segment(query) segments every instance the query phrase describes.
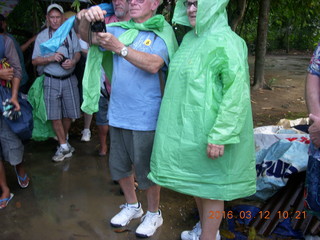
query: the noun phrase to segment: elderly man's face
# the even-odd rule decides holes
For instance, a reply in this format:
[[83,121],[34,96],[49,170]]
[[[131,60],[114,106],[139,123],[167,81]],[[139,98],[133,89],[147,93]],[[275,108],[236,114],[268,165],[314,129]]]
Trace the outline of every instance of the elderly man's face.
[[58,29],[61,25],[63,21],[63,16],[61,12],[55,9],[52,9],[47,15],[47,22],[48,22],[50,27],[54,30]]
[[159,0],[127,0],[127,1],[129,4],[129,12],[130,16],[135,22],[140,23],[144,22],[153,16],[153,13],[157,8],[159,4]]
[[125,17],[129,10],[129,6],[127,2],[127,0],[112,0],[113,5],[116,17],[120,19]]
[[196,24],[197,7],[197,0],[187,0],[185,3],[185,4],[187,8],[187,13],[189,21],[192,27],[194,27]]

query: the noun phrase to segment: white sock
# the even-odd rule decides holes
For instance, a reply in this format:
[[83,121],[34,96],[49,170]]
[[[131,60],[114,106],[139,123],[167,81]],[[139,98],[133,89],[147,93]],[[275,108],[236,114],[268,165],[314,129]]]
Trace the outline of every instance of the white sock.
[[159,215],[159,209],[157,212],[153,212],[147,211],[147,213],[154,215]]
[[128,204],[129,207],[133,207],[138,208],[139,207],[139,203],[138,202],[133,204]]
[[66,143],[64,144],[59,145],[64,149],[67,150],[70,148],[68,148],[68,144]]

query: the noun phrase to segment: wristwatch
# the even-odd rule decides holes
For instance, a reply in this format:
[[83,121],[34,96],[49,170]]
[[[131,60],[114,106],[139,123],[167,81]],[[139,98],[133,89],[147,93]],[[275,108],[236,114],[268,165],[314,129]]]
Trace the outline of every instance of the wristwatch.
[[128,49],[125,45],[120,51],[120,56],[122,57],[126,57],[128,53]]

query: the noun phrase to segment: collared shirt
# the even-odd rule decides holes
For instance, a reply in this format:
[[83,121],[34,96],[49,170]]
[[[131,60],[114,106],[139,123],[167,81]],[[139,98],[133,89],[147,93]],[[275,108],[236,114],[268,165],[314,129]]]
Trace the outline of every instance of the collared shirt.
[[[136,67],[125,59],[114,53],[113,66],[113,72],[109,110],[109,125],[125,129],[141,131],[150,131],[155,130],[161,101],[161,95],[159,75],[158,73],[154,74],[149,73],[141,69]],[[136,50],[160,56],[164,60],[165,65],[161,71],[166,71],[169,60],[168,51],[165,42],[153,32],[140,31],[138,35],[130,47]],[[117,37],[123,33],[123,32],[127,30],[120,27],[109,27],[107,30]]]
[[319,43],[314,52],[312,57],[308,68],[308,72],[314,75],[318,75],[316,76],[320,77],[320,43]]
[[[67,39],[58,49],[57,52],[61,53],[67,58],[71,59],[73,58],[75,53],[81,51],[79,40],[73,29],[71,31],[72,39],[70,38],[70,34],[68,34]],[[34,59],[38,57],[46,57],[54,55],[56,53],[51,53],[45,56],[42,56],[41,53],[40,48],[40,44],[50,39],[50,37],[49,28],[47,28],[38,34],[38,35],[35,42],[34,49],[32,57],[32,59]],[[43,67],[44,72],[57,76],[62,76],[70,74],[74,71],[75,65],[74,67],[70,69],[66,69],[62,68],[60,64],[57,62],[53,62],[48,64]]]

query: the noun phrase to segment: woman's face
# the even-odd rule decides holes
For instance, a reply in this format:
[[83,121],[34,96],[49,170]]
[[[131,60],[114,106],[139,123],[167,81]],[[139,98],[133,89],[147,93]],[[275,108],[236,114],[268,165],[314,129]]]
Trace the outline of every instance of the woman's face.
[[196,24],[197,7],[197,0],[186,0],[185,4],[187,8],[187,13],[189,21],[192,27],[194,27]]

